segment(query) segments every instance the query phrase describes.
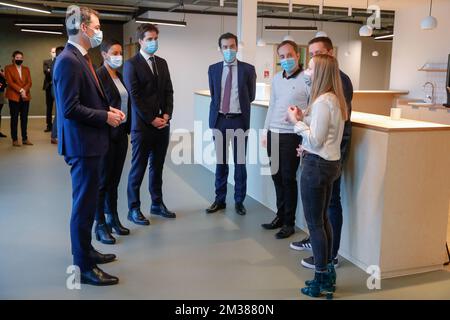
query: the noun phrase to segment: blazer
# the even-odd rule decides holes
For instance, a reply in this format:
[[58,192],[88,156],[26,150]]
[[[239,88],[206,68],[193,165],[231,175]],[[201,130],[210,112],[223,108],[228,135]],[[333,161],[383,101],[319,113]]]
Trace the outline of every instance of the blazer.
[[155,118],[164,114],[168,114],[171,119],[173,111],[173,88],[169,70],[166,60],[155,55],[156,66],[158,71],[158,77],[154,76],[149,65],[139,51],[137,54],[125,62],[124,67],[124,79],[125,85],[130,95],[132,120],[131,127],[131,131],[146,131],[153,128],[151,123]]
[[52,84],[52,78],[51,71],[48,70],[51,69],[52,63],[53,65],[53,60],[51,59],[47,59],[49,60],[44,60],[43,65],[44,80],[43,85],[43,90],[47,90]]
[[102,156],[106,154],[109,146],[109,126],[106,122],[108,117],[109,105],[102,88],[97,83],[94,76],[90,70],[88,63],[79,50],[71,44],[67,44],[65,48],[56,60],[53,73],[53,80],[57,111],[58,137],[58,152],[67,157],[85,157]]
[[[252,65],[244,62],[238,61],[238,81],[239,99],[241,111],[244,118],[245,125],[243,129],[248,130],[250,126],[251,103],[254,101],[256,92],[256,76],[255,67]],[[209,117],[209,124],[210,128],[216,128],[217,121],[219,113],[221,101],[222,99],[221,94],[223,66],[224,62],[220,62],[210,66],[208,71],[209,85],[211,95],[211,99]]]
[[28,97],[23,101],[30,101],[31,97],[30,90],[32,86],[32,83],[30,71],[28,67],[22,66],[22,77],[21,79],[16,66],[14,65],[9,65],[5,67],[5,76],[8,86],[6,89],[5,97],[9,100],[19,102],[21,98],[20,91],[22,87],[25,91]]
[[[105,93],[109,105],[116,108],[120,109],[121,103],[121,97],[119,92],[117,88],[106,67],[102,65],[97,71],[98,78],[101,83]],[[128,105],[127,109],[127,121],[124,123],[125,127],[126,133],[129,134],[131,129],[131,101],[129,97],[127,105]],[[120,128],[111,128],[111,133],[113,140]],[[123,84],[123,78],[121,74],[117,72],[118,77]]]

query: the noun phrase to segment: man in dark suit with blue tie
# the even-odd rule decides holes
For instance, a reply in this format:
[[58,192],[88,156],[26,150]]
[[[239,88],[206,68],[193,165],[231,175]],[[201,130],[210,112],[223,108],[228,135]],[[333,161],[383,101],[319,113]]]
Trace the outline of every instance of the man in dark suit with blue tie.
[[167,208],[163,200],[162,185],[162,179],[164,163],[170,140],[170,121],[173,109],[173,88],[167,63],[163,58],[155,55],[158,45],[159,30],[154,24],[141,24],[137,31],[140,47],[140,51],[133,57],[124,63],[124,81],[131,100],[132,123],[131,132],[132,154],[132,163],[129,175],[127,192],[129,210],[128,219],[137,225],[149,225],[150,221],[141,213],[140,188],[148,165],[149,167],[149,190],[152,202],[150,213],[173,219],[177,216]]
[[247,131],[250,126],[251,103],[255,99],[256,83],[256,75],[254,66],[237,60],[236,55],[238,48],[238,40],[236,36],[230,33],[225,33],[219,39],[218,43],[224,58],[224,61],[211,65],[208,70],[209,84],[211,95],[209,122],[210,127],[213,131],[217,158],[215,182],[216,197],[214,203],[205,212],[213,213],[226,208],[227,181],[229,172],[228,159],[228,146],[231,141],[235,166],[235,192],[234,196],[236,212],[240,215],[246,215],[246,210],[243,204],[246,194],[247,175],[246,168],[246,157]]
[[101,159],[107,152],[109,145],[110,126],[117,127],[126,116],[120,111],[109,106],[102,88],[87,52],[91,48],[98,46],[102,40],[102,33],[100,29],[99,14],[94,10],[84,7],[79,8],[69,7],[67,12],[66,23],[69,40],[64,50],[58,58],[54,66],[53,81],[57,108],[58,142],[58,150],[71,169],[73,203],[70,227],[71,231],[72,252],[75,266],[79,267],[81,274],[81,283],[104,286],[118,284],[118,278],[110,275],[98,268],[97,264],[107,263],[115,260],[115,255],[104,255],[95,250],[91,244],[91,231],[94,220],[99,187],[99,177]]

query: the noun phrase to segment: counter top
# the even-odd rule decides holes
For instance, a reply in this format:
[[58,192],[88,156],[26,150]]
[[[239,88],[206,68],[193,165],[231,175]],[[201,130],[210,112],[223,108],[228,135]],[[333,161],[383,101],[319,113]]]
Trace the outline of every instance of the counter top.
[[352,124],[357,127],[363,127],[379,131],[388,132],[397,132],[420,131],[450,131],[450,126],[431,122],[419,121],[406,119],[396,120],[392,120],[390,117],[386,116],[372,114],[353,111],[351,116]]
[[354,94],[384,94],[401,95],[405,95],[409,94],[409,91],[405,90],[356,90],[355,89]]
[[[393,120],[388,116],[379,115],[354,111],[353,110],[351,120],[353,125],[357,127],[361,127],[384,132],[399,132],[422,131],[450,131],[450,125],[446,125],[435,123],[422,121],[410,120],[409,119]],[[269,101],[255,101],[251,104],[258,106],[268,107]],[[210,97],[210,93],[209,90],[200,90],[195,92],[195,94]]]

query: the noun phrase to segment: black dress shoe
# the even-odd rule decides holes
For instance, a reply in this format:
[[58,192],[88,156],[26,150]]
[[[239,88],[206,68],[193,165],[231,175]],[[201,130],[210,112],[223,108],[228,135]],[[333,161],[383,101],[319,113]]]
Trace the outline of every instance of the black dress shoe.
[[141,225],[150,225],[150,221],[146,218],[145,217],[140,210],[141,209],[132,209],[128,214],[128,220],[136,224]]
[[210,207],[205,210],[208,214],[214,213],[218,211],[222,210],[226,208],[226,204],[224,203],[223,203],[214,202]]
[[102,242],[100,243],[111,245],[116,243],[116,239],[112,236],[106,223],[96,223],[95,228],[95,232],[96,240]]
[[276,233],[275,237],[278,239],[284,239],[289,237],[295,233],[295,231],[294,227],[284,225],[281,230],[277,233]]
[[99,252],[94,249],[92,249],[89,253],[90,258],[92,259],[95,264],[104,264],[112,262],[116,259],[116,255],[112,254],[103,254]]
[[172,219],[176,218],[176,214],[175,213],[168,210],[164,203],[160,203],[162,204],[152,204],[151,207],[151,214],[159,215],[165,218],[169,218]]
[[246,215],[247,212],[243,204],[241,203],[236,203],[235,206],[236,213],[240,215]]
[[124,227],[119,220],[118,213],[116,212],[112,214],[106,214],[106,223],[108,227],[108,229],[115,233],[119,235],[128,235],[130,234],[130,230]]
[[265,229],[268,230],[272,230],[280,228],[283,226],[282,220],[277,216],[276,216],[274,220],[272,222],[265,224],[260,225]]
[[6,138],[8,137],[4,134],[0,132],[0,138]]
[[47,133],[52,131],[52,127],[48,126],[47,127],[47,128],[43,131]]
[[113,276],[106,273],[96,266],[94,268],[88,271],[84,272],[81,273],[81,283],[83,284],[87,284],[97,286],[105,286],[114,285],[118,284],[119,280],[118,278]]

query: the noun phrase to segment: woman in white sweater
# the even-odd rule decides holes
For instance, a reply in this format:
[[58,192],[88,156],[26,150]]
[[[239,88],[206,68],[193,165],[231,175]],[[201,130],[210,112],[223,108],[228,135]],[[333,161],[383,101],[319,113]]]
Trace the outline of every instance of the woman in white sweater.
[[332,233],[330,223],[328,219],[327,210],[331,196],[333,183],[339,175],[341,170],[340,157],[340,146],[343,134],[344,124],[348,117],[346,103],[343,92],[338,63],[334,57],[327,55],[317,55],[311,59],[308,70],[311,75],[312,84],[310,104],[304,112],[296,108],[290,107],[288,113],[288,120],[295,125],[294,131],[303,138],[301,149],[302,164],[301,185],[301,194],[305,218],[309,229],[315,264],[315,279],[306,282],[306,287],[300,291],[304,294],[315,297],[325,294],[330,298],[335,289],[336,274],[332,262]]

